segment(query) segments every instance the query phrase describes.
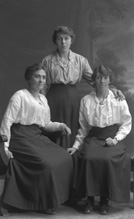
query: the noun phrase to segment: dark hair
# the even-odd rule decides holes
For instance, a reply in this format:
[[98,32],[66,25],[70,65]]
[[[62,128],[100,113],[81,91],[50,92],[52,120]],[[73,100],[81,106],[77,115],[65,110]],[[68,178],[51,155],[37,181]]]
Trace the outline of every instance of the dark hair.
[[35,64],[34,64],[26,68],[25,75],[24,73],[25,80],[29,82],[34,73],[39,70],[43,69],[44,71],[43,65],[41,63],[37,63]]
[[75,39],[75,35],[73,31],[70,27],[64,26],[58,26],[55,30],[53,34],[52,39],[54,43],[55,44],[56,44],[57,34],[59,33],[66,34],[70,36],[72,40],[72,44],[73,43]]
[[94,69],[92,76],[92,80],[95,82],[96,77],[98,72],[102,75],[105,76],[109,76],[110,80],[111,83],[113,75],[113,74],[111,69],[108,67],[104,65],[100,65]]

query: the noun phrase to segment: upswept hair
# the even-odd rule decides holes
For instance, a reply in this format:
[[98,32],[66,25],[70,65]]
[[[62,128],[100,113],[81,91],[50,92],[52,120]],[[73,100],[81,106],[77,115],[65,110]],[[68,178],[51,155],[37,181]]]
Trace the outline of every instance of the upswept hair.
[[113,77],[113,73],[111,69],[107,66],[103,65],[100,65],[94,69],[92,76],[92,80],[94,83],[98,72],[102,75],[105,76],[109,76],[110,80],[111,83]]
[[72,40],[72,44],[73,43],[75,39],[75,35],[73,31],[70,27],[64,26],[58,26],[55,30],[52,37],[52,42],[53,40],[54,44],[56,44],[57,34],[62,33],[60,34],[65,34],[70,36]]
[[25,80],[29,82],[35,72],[42,69],[44,70],[42,63],[37,63],[35,64],[34,64],[26,68],[25,75],[24,73]]

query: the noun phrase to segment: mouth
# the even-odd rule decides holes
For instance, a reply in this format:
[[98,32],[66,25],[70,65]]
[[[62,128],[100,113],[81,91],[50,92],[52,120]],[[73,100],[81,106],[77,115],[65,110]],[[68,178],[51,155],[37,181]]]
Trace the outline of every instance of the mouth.
[[63,44],[62,48],[66,48],[68,46],[64,45]]

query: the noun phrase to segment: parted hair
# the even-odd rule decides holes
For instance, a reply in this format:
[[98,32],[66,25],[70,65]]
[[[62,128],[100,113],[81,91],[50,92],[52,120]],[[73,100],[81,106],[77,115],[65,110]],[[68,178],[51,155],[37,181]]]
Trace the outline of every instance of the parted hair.
[[65,34],[70,36],[72,40],[72,44],[73,43],[75,39],[75,35],[73,31],[70,27],[64,26],[58,26],[55,30],[52,36],[52,41],[53,39],[54,44],[56,44],[57,34],[62,33],[60,34]]
[[111,69],[107,66],[104,65],[100,65],[94,69],[92,76],[92,81],[96,82],[95,81],[98,71],[101,75],[105,76],[109,76],[110,80],[111,83],[113,77],[113,73]]
[[42,63],[38,63],[34,64],[30,66],[27,67],[24,75],[26,81],[29,82],[34,73],[39,70],[43,69],[44,70]]

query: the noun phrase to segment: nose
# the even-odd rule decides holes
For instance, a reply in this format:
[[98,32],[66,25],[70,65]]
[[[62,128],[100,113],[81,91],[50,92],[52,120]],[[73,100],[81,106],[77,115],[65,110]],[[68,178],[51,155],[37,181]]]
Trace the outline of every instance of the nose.
[[63,45],[65,43],[65,39],[63,37],[61,41],[62,43]]
[[105,80],[105,78],[103,77],[101,77],[101,82],[104,82]]
[[45,81],[46,79],[44,77],[40,77],[40,80],[39,80],[41,83]]

